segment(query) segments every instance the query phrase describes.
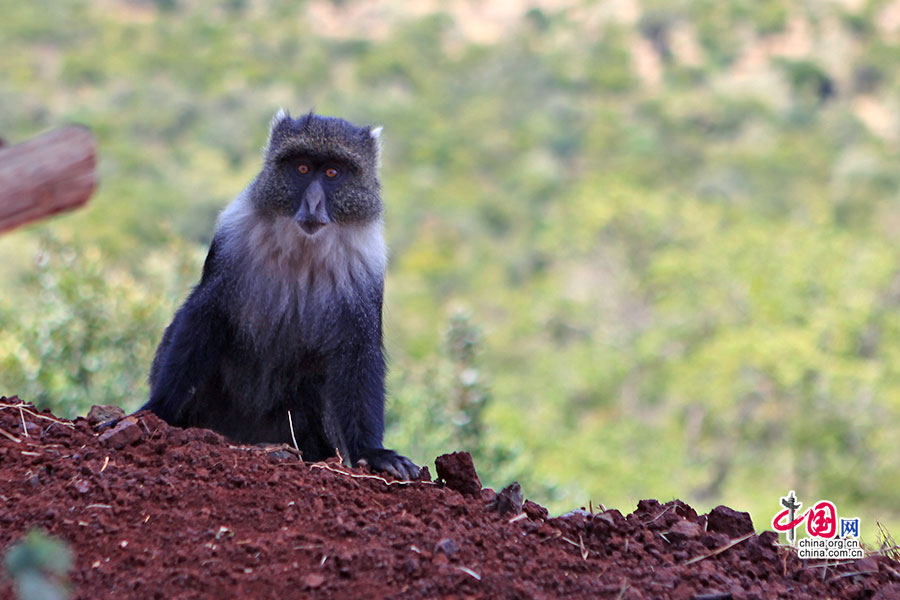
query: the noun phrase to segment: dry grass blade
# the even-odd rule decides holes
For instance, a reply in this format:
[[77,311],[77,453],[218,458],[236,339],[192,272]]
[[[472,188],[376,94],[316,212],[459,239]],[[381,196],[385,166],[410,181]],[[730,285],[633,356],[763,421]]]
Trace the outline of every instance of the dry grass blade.
[[882,564],[881,567],[889,572],[893,575],[899,580],[900,580],[900,573],[896,570],[885,564]]
[[27,429],[27,425],[24,417],[24,413],[21,406],[19,408],[19,412],[21,419],[22,423],[23,433],[25,437],[30,437],[30,436]]
[[75,425],[72,423],[63,421],[59,419],[37,413],[30,409],[28,404],[22,403],[14,404],[0,403],[0,410],[5,409],[18,409],[23,419],[23,425],[24,423],[24,413],[27,413],[33,417],[46,420],[74,429]]
[[736,545],[746,540],[755,535],[755,531],[740,537],[732,540],[728,543],[718,548],[717,548],[706,554],[695,557],[682,564],[689,565],[711,557],[715,556],[724,552]]
[[869,570],[858,571],[837,575],[836,575],[828,579],[829,582],[844,578],[860,575],[873,573],[877,573],[879,569],[871,569]]
[[290,430],[293,443],[295,449],[299,452],[300,451],[295,435],[294,427],[293,425],[291,411],[289,410],[287,411],[288,417]]
[[573,540],[566,537],[561,537],[562,540],[574,546],[580,550],[581,555],[584,560],[586,560],[589,553],[588,549],[585,546],[581,534],[580,534],[577,542]]
[[560,538],[562,535],[561,531],[557,531],[550,535],[540,540],[540,543],[543,543],[552,540]]
[[21,443],[22,441],[21,439],[1,428],[0,429],[0,435],[2,435],[14,442],[17,443]]
[[894,539],[892,535],[880,521],[875,521],[879,531],[879,536],[881,539],[880,548],[877,553],[891,558],[895,560],[900,560],[900,547]]
[[670,506],[665,509],[659,513],[659,514],[649,521],[646,523],[651,523],[655,521],[661,517],[674,508],[674,506]]

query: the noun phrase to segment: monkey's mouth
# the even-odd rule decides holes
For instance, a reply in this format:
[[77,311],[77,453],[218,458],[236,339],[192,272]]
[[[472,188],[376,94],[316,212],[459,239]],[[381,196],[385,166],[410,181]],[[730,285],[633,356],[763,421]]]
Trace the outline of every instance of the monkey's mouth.
[[319,221],[311,220],[298,221],[300,226],[306,234],[311,236],[315,234],[322,228],[327,224]]

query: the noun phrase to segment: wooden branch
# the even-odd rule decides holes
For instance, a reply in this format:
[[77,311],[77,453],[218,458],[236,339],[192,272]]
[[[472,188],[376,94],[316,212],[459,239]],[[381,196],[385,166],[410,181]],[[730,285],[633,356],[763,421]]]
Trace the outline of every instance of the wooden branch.
[[77,126],[69,126],[16,145],[0,147],[0,233],[31,221],[43,218],[61,211],[72,210],[85,204],[96,187],[96,145],[89,129]]

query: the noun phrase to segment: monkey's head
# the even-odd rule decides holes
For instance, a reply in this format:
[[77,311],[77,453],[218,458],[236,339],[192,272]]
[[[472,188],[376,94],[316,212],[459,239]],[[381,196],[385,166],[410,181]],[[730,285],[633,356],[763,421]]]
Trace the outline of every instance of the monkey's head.
[[275,217],[284,216],[294,218],[306,235],[314,235],[323,227],[348,224],[364,224],[380,219],[382,212],[379,181],[377,175],[381,128],[358,127],[344,119],[308,114],[294,119],[283,109],[273,118],[263,168],[252,187],[250,199],[258,213]]

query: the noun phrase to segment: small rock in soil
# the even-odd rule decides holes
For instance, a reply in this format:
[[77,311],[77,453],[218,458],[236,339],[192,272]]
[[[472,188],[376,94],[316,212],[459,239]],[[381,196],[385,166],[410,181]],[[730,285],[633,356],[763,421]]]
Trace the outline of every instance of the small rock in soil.
[[720,505],[715,508],[709,513],[707,524],[708,530],[724,533],[731,538],[736,538],[754,532],[753,524],[749,513],[734,510],[728,507]]
[[519,482],[514,482],[506,487],[487,504],[488,509],[498,511],[501,515],[512,514],[517,514],[522,511],[524,499]]
[[670,542],[677,543],[684,540],[699,537],[703,532],[702,528],[696,523],[692,521],[680,520],[666,533],[666,537]]
[[525,500],[523,506],[524,511],[530,520],[543,520],[547,518],[549,513],[546,508],[530,500]]
[[93,405],[85,417],[91,425],[96,425],[107,421],[123,419],[126,417],[126,413],[121,407],[113,406]]
[[466,452],[456,452],[449,454],[444,454],[435,459],[435,465],[439,479],[444,481],[447,487],[468,496],[477,496],[480,492],[482,486],[475,470],[471,455]]
[[122,421],[113,428],[103,433],[99,437],[99,441],[104,444],[118,450],[130,445],[141,439],[142,433],[142,429],[134,419],[129,418]]
[[449,538],[444,538],[438,542],[435,546],[434,553],[443,553],[449,557],[458,552],[459,548],[453,540]]

